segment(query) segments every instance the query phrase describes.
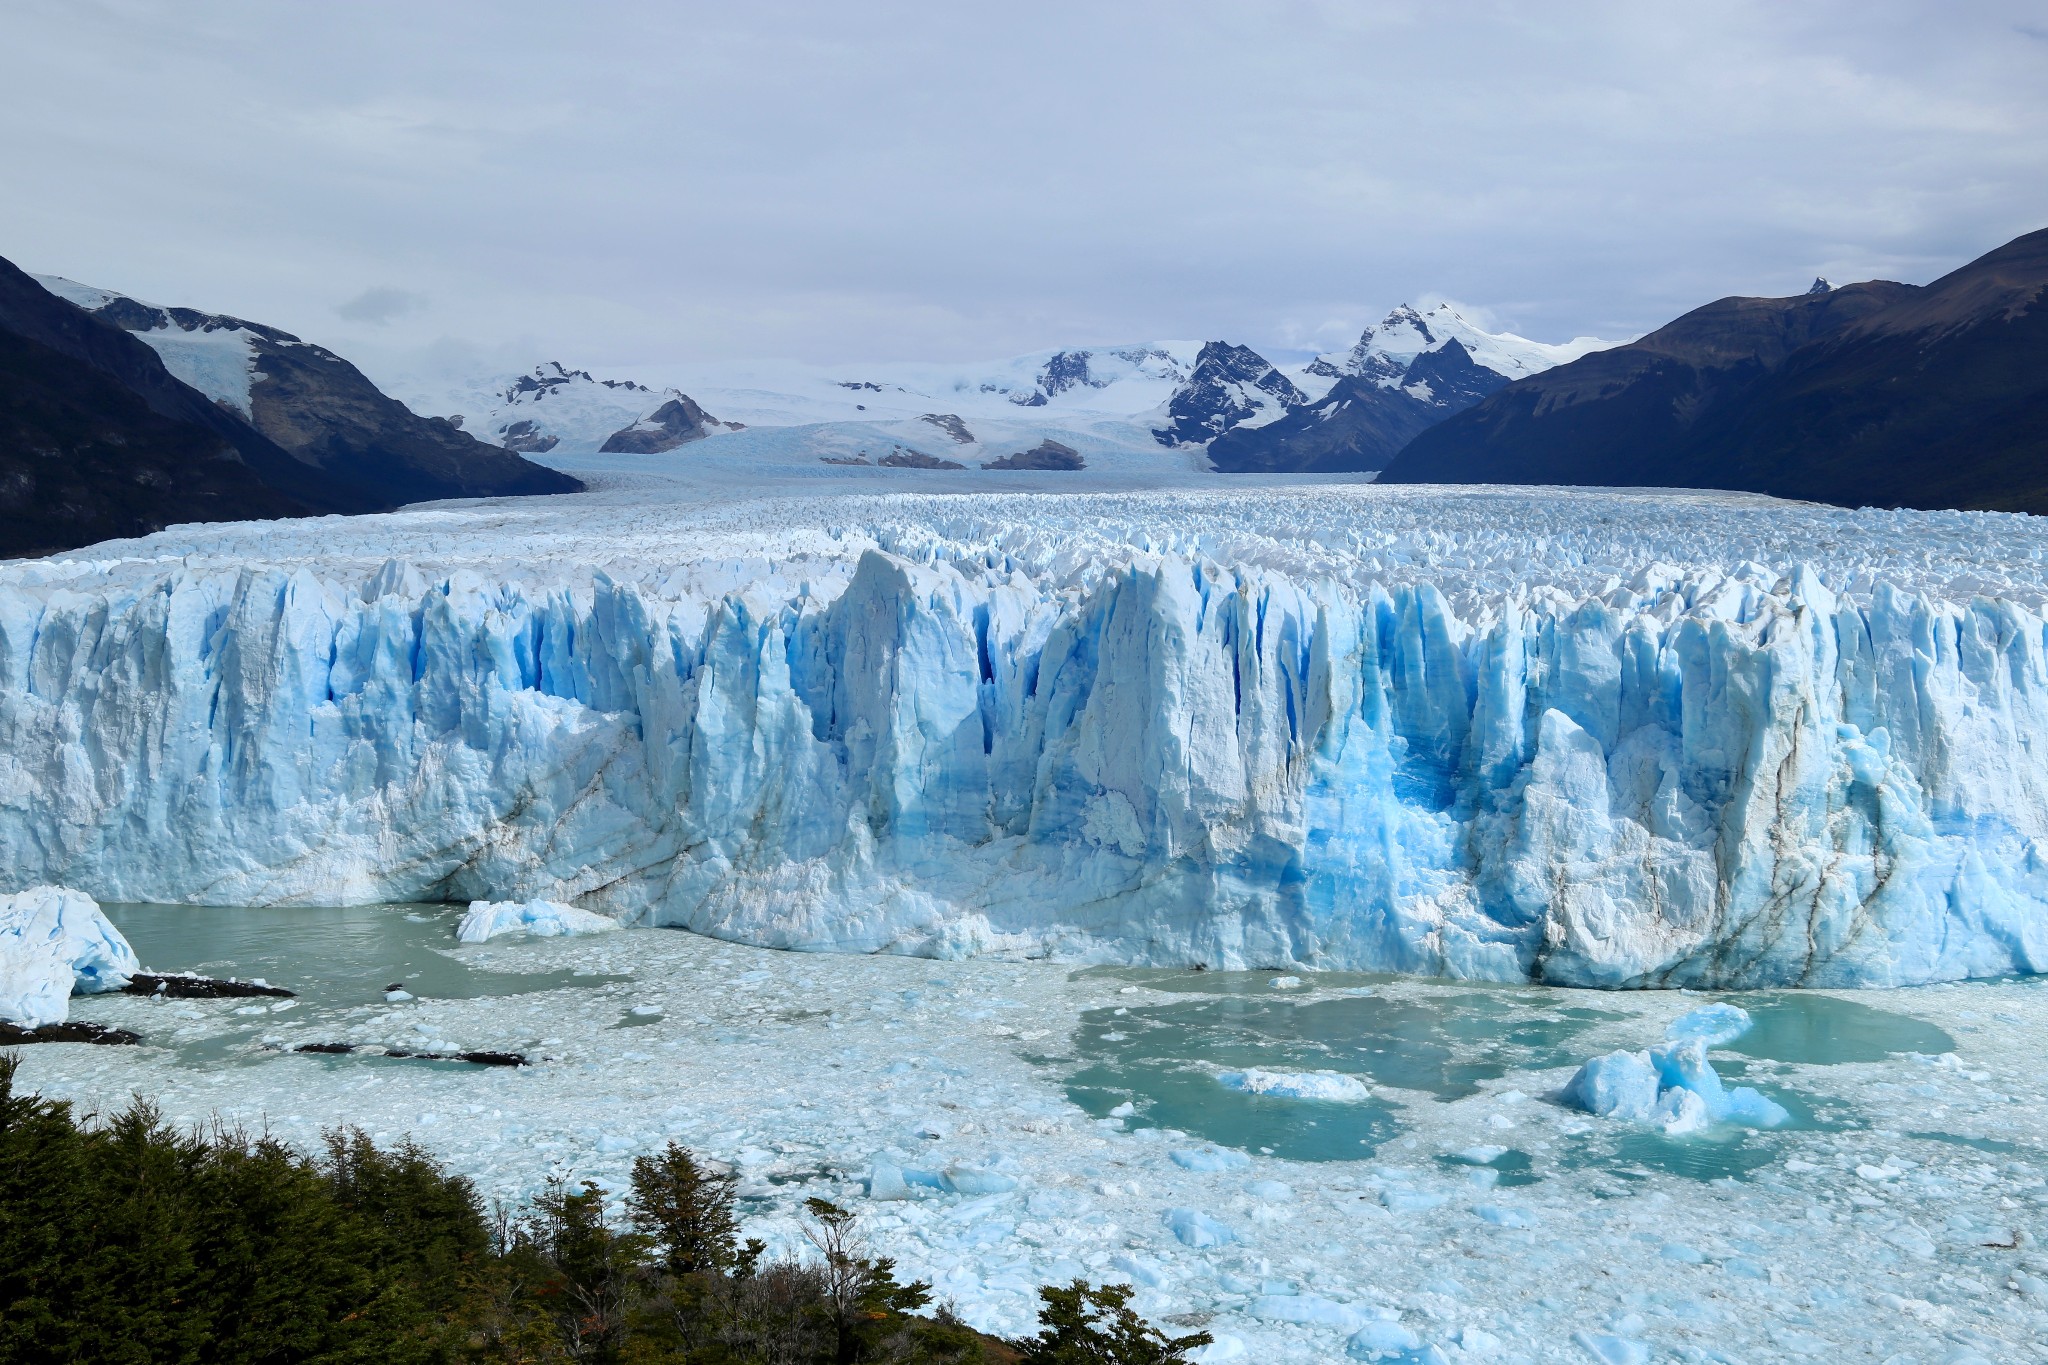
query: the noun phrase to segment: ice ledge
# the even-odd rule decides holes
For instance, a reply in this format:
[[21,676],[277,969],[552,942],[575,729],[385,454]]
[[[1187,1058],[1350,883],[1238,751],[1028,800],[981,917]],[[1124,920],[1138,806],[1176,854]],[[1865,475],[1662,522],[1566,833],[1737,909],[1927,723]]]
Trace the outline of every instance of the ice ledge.
[[63,882],[107,899],[269,904],[537,898],[787,948],[1400,971],[1605,986],[1886,985],[2040,970],[2047,959],[2048,629],[2037,609],[1998,597],[1950,601],[1877,584],[1851,599],[1804,571],[1771,583],[1664,567],[1597,595],[1458,593],[1358,570],[1307,577],[1180,554],[1134,554],[1089,576],[1045,578],[1001,556],[909,559],[871,549],[796,585],[772,577],[719,592],[585,579],[581,586],[412,570],[165,570],[116,583],[0,584],[0,864],[10,885]]

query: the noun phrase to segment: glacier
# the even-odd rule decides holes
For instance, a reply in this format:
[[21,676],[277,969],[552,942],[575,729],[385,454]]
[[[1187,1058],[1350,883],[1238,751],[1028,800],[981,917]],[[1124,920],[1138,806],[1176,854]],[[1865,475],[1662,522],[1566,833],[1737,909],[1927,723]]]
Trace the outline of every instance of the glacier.
[[1735,497],[1286,484],[1126,489],[1066,475],[1057,494],[854,493],[807,474],[780,487],[709,461],[662,499],[630,477],[577,499],[440,505],[380,517],[189,529],[0,568],[0,891],[56,882],[107,900],[259,905],[541,899],[765,946],[955,957],[989,953],[1139,964],[1367,970],[1608,987],[1885,986],[2041,970],[2048,962],[2048,624],[2041,534],[2026,517],[1841,511]]

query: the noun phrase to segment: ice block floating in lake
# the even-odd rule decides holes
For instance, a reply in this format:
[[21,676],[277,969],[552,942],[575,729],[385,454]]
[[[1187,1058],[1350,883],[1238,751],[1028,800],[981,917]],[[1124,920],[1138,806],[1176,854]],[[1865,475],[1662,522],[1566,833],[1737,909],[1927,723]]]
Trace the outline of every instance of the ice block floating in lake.
[[1725,498],[1369,489],[988,498],[717,498],[435,508],[380,518],[189,530],[0,571],[0,890],[53,881],[111,899],[254,904],[541,898],[770,946],[950,956],[995,951],[1141,963],[1372,969],[1596,985],[1894,984],[2037,970],[2048,963],[2048,648],[2041,532],[2029,518],[1836,511]]

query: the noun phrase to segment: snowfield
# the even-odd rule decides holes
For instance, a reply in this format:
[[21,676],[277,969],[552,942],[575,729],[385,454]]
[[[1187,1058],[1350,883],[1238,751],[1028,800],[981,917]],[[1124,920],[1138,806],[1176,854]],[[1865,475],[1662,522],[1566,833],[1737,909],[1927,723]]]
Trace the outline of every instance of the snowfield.
[[1176,966],[1341,968],[1601,986],[1892,985],[2039,970],[2048,960],[2048,713],[2048,533],[2027,517],[1831,510],[1729,496],[1237,482],[1150,471],[1019,474],[836,469],[738,433],[702,443],[731,453],[562,462],[602,486],[579,497],[429,506],[380,517],[185,529],[0,568],[0,887],[62,884],[107,900],[256,905],[543,899],[758,945],[958,958],[982,954]]

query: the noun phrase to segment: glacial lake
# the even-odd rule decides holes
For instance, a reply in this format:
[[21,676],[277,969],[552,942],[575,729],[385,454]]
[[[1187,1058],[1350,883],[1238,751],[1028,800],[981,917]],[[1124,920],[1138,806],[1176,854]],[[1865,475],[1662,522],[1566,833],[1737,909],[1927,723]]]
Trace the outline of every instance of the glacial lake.
[[[1237,1151],[1289,1161],[1323,1163],[1368,1160],[1408,1131],[1415,1106],[1463,1099],[1510,1074],[1571,1068],[1596,1051],[1586,1035],[1634,1016],[1587,1002],[1589,993],[1520,986],[1425,983],[1387,976],[1097,968],[1075,973],[1076,978],[1135,987],[1147,1003],[1106,1005],[1080,1012],[1066,1050],[1042,1056],[1076,1106],[1099,1120],[1119,1116],[1128,1129],[1167,1129]],[[292,1005],[245,1004],[202,1041],[179,1048],[186,1061],[200,1065],[263,1060],[259,1041],[284,1011],[304,1010],[296,1024],[380,1002],[394,983],[422,1000],[481,1000],[596,988],[627,977],[553,967],[519,971],[482,965],[453,939],[461,909],[440,904],[264,908],[113,904],[103,907],[151,968],[263,981],[295,992]],[[1627,1177],[1654,1170],[1706,1180],[1740,1175],[1771,1162],[1784,1130],[1857,1125],[1852,1108],[1771,1081],[1777,1065],[1826,1066],[1953,1052],[1955,1039],[1933,1023],[1812,991],[1719,994],[1752,1013],[1752,1030],[1712,1054],[1724,1080],[1758,1087],[1792,1112],[1792,1122],[1774,1134],[1731,1129],[1683,1137],[1603,1126],[1576,1148],[1539,1161],[1512,1147],[1489,1163],[1507,1186],[1536,1180],[1546,1161],[1567,1168],[1600,1167]],[[1218,1078],[1251,1070],[1283,1075],[1337,1074],[1369,1085],[1371,1096],[1332,1102],[1248,1092]],[[536,1040],[508,1034],[490,1045],[513,1051]],[[627,1013],[613,1027],[648,1026],[656,1021]]]
[[[1080,1276],[1134,1281],[1148,1314],[1196,1316],[1252,1359],[1305,1365],[1341,1355],[1345,1335],[1271,1301],[1382,1306],[1440,1338],[1462,1321],[1481,1325],[1532,1358],[1569,1358],[1584,1323],[1642,1317],[1648,1339],[1774,1358],[1770,1325],[1803,1314],[1814,1340],[1870,1340],[1940,1360],[1939,1330],[1877,1303],[1936,1303],[1990,1338],[2048,1316],[1997,1286],[2048,1269],[2029,1239],[2048,1203],[2048,1103],[2033,1065],[2048,1027],[2041,981],[2005,981],[1888,992],[1616,993],[1343,975],[1171,971],[779,952],[660,929],[458,945],[459,910],[437,905],[245,909],[118,905],[107,909],[149,968],[262,979],[299,994],[289,1000],[78,997],[72,1015],[137,1031],[141,1047],[22,1047],[20,1084],[104,1115],[141,1094],[175,1124],[237,1123],[310,1149],[335,1125],[358,1125],[381,1143],[411,1137],[475,1180],[485,1198],[520,1202],[560,1174],[621,1191],[634,1158],[675,1140],[738,1169],[749,1234],[797,1248],[801,1200],[821,1195],[858,1210],[873,1244],[990,1330],[1024,1331],[1036,1316],[1036,1286]],[[1786,1127],[1755,1132],[1726,1123],[1684,1138],[1563,1108],[1555,1091],[1586,1056],[1656,1044],[1675,1016],[1718,998],[1743,1006],[1754,1026],[1710,1057],[1726,1082],[1758,1087],[1790,1111]],[[874,1197],[870,1176],[883,1163],[907,1172],[981,1171],[983,1195],[923,1183],[897,1201]],[[1250,1072],[1325,1089],[1337,1098],[1305,1099],[1225,1083]],[[1183,1243],[1171,1219],[1193,1209],[1230,1233],[1219,1246]],[[492,1068],[418,1056],[517,1050],[534,1064]],[[304,1053],[306,1044],[348,1044],[349,1054]]]

